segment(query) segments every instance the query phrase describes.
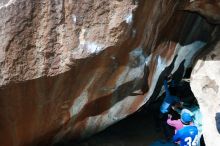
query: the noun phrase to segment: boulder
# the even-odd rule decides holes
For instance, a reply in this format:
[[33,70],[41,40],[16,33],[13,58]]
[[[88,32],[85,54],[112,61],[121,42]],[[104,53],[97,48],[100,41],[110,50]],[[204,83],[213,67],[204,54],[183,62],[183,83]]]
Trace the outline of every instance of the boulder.
[[88,0],[4,0],[0,2],[0,103],[0,141],[3,146],[49,145],[62,140],[72,140],[86,137],[99,131],[135,112],[150,99],[154,99],[160,92],[163,76],[170,73],[179,72],[179,78],[183,76],[185,69],[191,67],[193,61],[213,36],[215,25],[210,25],[202,16],[183,10],[189,1],[169,0],[104,0],[98,1]]
[[212,44],[212,50],[198,58],[198,60],[195,65],[193,69],[193,71],[191,75],[191,86],[192,90],[198,101],[202,115],[202,119],[203,131],[204,139],[207,146],[215,146],[219,145],[220,141],[220,133],[219,129],[220,125],[220,93],[219,89],[220,85],[219,80],[220,82],[220,43],[218,40],[217,42]]

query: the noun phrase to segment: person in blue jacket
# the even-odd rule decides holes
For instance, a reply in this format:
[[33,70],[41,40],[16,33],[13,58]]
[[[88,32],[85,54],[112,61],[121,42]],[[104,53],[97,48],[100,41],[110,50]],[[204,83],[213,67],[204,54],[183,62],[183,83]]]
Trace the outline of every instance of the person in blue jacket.
[[172,105],[174,105],[178,103],[180,103],[180,99],[177,95],[176,97],[176,90],[175,85],[173,79],[170,87],[169,89],[168,86],[167,80],[166,78],[163,82],[164,88],[165,88],[165,92],[166,94],[162,104],[160,108],[160,112],[163,114],[164,114],[168,113]]
[[[165,90],[165,98],[164,98],[162,103],[160,107],[160,112],[159,116],[162,126],[162,127],[164,134],[165,138],[169,141],[170,141],[173,135],[171,127],[168,125],[166,121],[167,121],[168,113],[170,112],[171,106],[178,104],[180,104],[180,99],[177,95],[176,97],[177,89],[175,85],[174,80],[172,80],[172,76],[169,76],[164,79],[163,83]],[[169,88],[168,86],[168,80],[171,80],[171,84]]]
[[179,142],[180,146],[197,146],[199,140],[198,137],[198,131],[197,127],[192,124],[192,116],[188,113],[183,113],[181,116],[181,120],[184,125],[184,127],[182,129],[178,130],[176,134],[173,137],[173,141],[175,142]]

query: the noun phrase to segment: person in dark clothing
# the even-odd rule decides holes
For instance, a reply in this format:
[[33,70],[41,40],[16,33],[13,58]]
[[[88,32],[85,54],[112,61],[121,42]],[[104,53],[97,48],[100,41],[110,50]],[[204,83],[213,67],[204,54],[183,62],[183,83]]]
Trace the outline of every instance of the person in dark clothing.
[[168,113],[172,105],[179,103],[180,103],[180,98],[176,96],[176,90],[175,86],[172,85],[169,89],[168,86],[168,84],[166,78],[163,83],[164,84],[165,92],[166,94],[162,104],[160,108],[160,112],[163,114]]
[[169,126],[167,123],[168,114],[170,113],[171,109],[172,106],[175,105],[180,104],[180,99],[177,95],[176,97],[176,92],[177,90],[174,82],[171,77],[170,81],[171,79],[171,84],[169,88],[168,86],[168,82],[169,78],[166,78],[163,82],[163,83],[165,90],[165,98],[164,98],[162,103],[160,107],[160,110],[159,119],[161,123],[161,126],[163,130],[166,140],[170,141],[174,133],[174,131],[173,127]]

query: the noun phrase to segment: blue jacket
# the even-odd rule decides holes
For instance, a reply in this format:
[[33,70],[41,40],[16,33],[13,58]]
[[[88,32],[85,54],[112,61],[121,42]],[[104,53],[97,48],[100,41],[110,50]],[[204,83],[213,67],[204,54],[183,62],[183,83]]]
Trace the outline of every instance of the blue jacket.
[[173,137],[173,141],[175,142],[180,141],[180,146],[197,146],[199,140],[198,137],[198,130],[196,126],[192,126],[188,125],[189,126],[186,126],[179,130],[177,132]]
[[166,95],[160,108],[161,113],[168,113],[171,106],[172,105],[175,103],[176,103],[180,102],[180,98],[176,96],[171,95],[169,90],[168,87],[167,80],[163,80],[165,81],[163,82],[166,94]]

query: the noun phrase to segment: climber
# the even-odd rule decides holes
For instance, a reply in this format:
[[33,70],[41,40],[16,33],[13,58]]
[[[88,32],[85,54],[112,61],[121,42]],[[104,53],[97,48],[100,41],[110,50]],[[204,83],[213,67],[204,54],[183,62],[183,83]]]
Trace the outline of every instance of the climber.
[[175,133],[179,130],[183,128],[183,124],[180,119],[174,120],[172,120],[172,115],[170,114],[168,114],[167,124],[175,128]]
[[[163,85],[164,83],[165,92],[166,94],[162,104],[160,108],[161,115],[162,114],[168,114],[169,111],[172,105],[179,104],[180,102],[180,98],[176,96],[176,90],[177,90],[174,84],[174,81],[172,80],[172,76],[169,76],[164,80]],[[171,80],[171,84],[172,83],[169,89],[168,86],[168,81],[167,81],[168,79]]]
[[[183,128],[184,123],[183,123],[181,119],[173,120],[172,119],[172,115],[170,114],[168,114],[167,124],[175,128],[175,135],[177,131]],[[181,117],[182,118],[184,114],[185,113],[189,114],[191,116],[192,120],[194,115],[190,110],[186,109],[182,109],[180,113]],[[193,124],[193,121],[190,123]]]
[[181,114],[181,120],[183,124],[183,128],[177,131],[175,135],[173,137],[173,141],[175,142],[179,142],[180,144],[180,146],[197,146],[198,142],[198,131],[197,127],[193,125],[192,121],[192,117],[189,113],[185,112]]
[[[168,141],[170,140],[173,134],[171,130],[171,127],[167,124],[167,120],[168,114],[170,111],[172,105],[179,105],[180,101],[180,98],[176,96],[176,89],[173,79],[172,81],[172,77],[171,75],[167,77],[166,78],[163,83],[164,83],[165,93],[165,97],[163,101],[161,106],[160,107],[160,112],[159,116],[162,126],[164,133],[165,136]],[[172,83],[169,89],[168,88],[168,79]]]
[[[191,107],[187,107],[181,110],[177,110],[175,111],[179,113],[177,114],[183,115],[181,114],[186,113],[190,114],[191,118],[192,116],[193,121],[193,125],[197,127],[198,131],[198,141],[201,141],[198,144],[198,146],[201,146],[199,145],[203,146],[204,144],[202,136],[202,122],[201,111],[199,110],[199,106],[195,105]],[[176,125],[175,119],[173,124],[172,122],[173,126],[175,122]]]

